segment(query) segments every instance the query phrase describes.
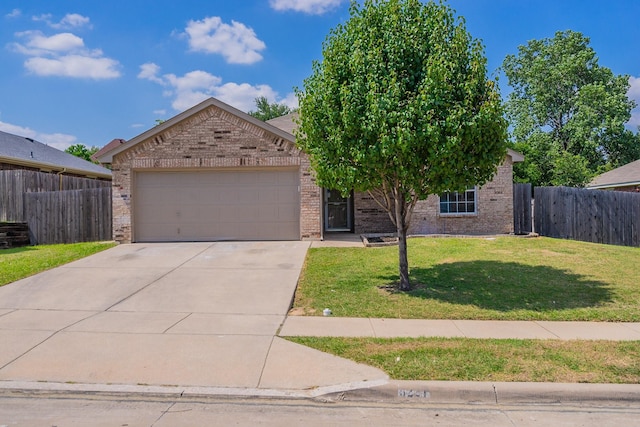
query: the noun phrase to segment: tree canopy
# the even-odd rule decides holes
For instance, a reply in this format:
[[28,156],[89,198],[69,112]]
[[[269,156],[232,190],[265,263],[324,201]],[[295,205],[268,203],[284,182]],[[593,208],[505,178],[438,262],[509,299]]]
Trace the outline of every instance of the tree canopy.
[[481,42],[470,37],[461,18],[456,18],[449,7],[441,3],[429,2],[425,4],[418,0],[365,0],[362,5],[352,2],[349,20],[332,30],[323,44],[323,60],[314,62],[312,75],[305,80],[303,90],[296,91],[300,102],[297,143],[309,156],[319,185],[346,193],[352,190],[369,192],[388,213],[398,231],[400,290],[410,288],[406,250],[406,235],[415,203],[431,194],[462,190],[470,186],[482,184],[491,178],[506,154],[507,142],[507,126],[496,82],[487,79],[486,60]]
[[248,114],[260,120],[266,121],[271,119],[285,115],[291,113],[293,110],[285,104],[274,103],[270,103],[266,97],[262,96],[262,97],[255,98],[256,110],[254,111],[249,111]]
[[98,163],[91,159],[92,155],[99,151],[99,148],[94,146],[94,147],[89,148],[83,144],[80,143],[69,146],[65,151],[65,152],[93,163]]
[[595,51],[590,47],[588,38],[577,32],[565,31],[556,33],[554,37],[540,40],[532,40],[523,46],[519,46],[517,55],[508,55],[503,64],[503,69],[513,90],[508,99],[507,108],[516,149],[525,155],[525,162],[514,167],[517,180],[537,185],[559,185],[582,186],[602,170],[614,168],[640,158],[640,144],[637,137],[625,127],[635,103],[627,97],[630,76],[616,75],[608,68],[600,66]]

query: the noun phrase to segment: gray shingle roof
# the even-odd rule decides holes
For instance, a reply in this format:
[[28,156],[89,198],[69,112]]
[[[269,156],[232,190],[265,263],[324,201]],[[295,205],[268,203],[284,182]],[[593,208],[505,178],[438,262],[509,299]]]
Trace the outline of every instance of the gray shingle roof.
[[5,163],[21,165],[43,169],[58,171],[66,170],[66,172],[80,175],[93,176],[105,178],[111,178],[111,171],[101,166],[92,163],[29,138],[24,137],[0,131],[0,162]]
[[587,186],[587,188],[611,188],[635,185],[640,185],[640,160],[635,161],[627,164],[602,174],[594,178]]
[[297,128],[297,124],[295,122],[298,116],[298,112],[294,112],[286,115],[271,119],[266,121],[266,123],[270,124],[290,134],[294,135],[295,129]]

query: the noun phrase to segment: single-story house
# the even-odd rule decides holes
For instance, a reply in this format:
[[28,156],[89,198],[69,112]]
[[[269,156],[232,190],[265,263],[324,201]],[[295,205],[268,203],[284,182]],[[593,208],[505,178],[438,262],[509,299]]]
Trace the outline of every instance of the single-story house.
[[[317,187],[308,157],[295,146],[293,116],[285,116],[265,123],[214,98],[210,98],[126,142],[117,144],[97,157],[100,163],[111,164],[113,175],[113,222],[114,240],[125,242],[240,240],[283,240],[322,239],[325,232],[339,231],[361,233],[393,232],[394,228],[387,215],[367,193],[356,193],[347,198],[334,191]],[[492,181],[480,188],[472,188],[465,192],[434,196],[416,205],[410,233],[494,234],[513,232],[512,163],[523,160],[522,155],[510,150]]]
[[597,189],[621,191],[634,192],[640,192],[640,159],[597,176],[585,187],[589,189]]
[[29,170],[57,174],[105,180],[111,180],[111,171],[101,166],[64,152],[32,139],[0,131],[0,170]]

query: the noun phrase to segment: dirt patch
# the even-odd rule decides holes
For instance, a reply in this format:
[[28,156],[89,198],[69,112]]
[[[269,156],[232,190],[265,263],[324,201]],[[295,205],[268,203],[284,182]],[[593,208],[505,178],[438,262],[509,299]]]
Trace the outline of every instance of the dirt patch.
[[288,313],[289,316],[301,316],[314,315],[316,312],[316,310],[311,308],[300,307],[296,307],[291,309]]

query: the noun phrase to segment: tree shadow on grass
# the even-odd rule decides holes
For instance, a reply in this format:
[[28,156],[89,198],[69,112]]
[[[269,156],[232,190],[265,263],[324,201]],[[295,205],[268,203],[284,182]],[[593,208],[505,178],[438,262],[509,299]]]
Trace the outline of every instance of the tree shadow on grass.
[[430,268],[411,268],[411,279],[415,289],[405,293],[415,297],[437,300],[453,304],[473,305],[480,308],[506,312],[516,310],[550,311],[600,306],[611,301],[610,285],[569,271],[546,266],[532,266],[510,262],[490,261],[470,261],[438,264]]

